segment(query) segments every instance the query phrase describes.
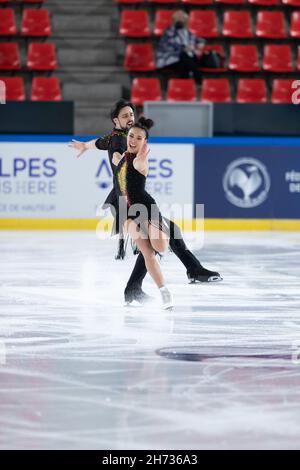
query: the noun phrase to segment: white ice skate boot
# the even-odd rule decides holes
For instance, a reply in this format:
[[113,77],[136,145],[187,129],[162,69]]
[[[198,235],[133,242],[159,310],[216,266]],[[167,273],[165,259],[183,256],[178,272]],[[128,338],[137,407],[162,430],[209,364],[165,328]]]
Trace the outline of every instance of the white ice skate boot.
[[173,304],[173,298],[171,293],[168,289],[168,288],[164,286],[159,289],[161,293],[162,299],[162,308],[165,310],[172,310],[174,305]]

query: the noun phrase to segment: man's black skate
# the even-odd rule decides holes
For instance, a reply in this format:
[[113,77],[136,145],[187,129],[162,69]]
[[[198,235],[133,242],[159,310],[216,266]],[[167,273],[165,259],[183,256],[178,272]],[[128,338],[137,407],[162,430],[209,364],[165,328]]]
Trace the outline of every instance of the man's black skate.
[[223,280],[223,279],[218,272],[211,271],[206,269],[201,265],[197,269],[193,270],[187,270],[187,276],[189,280],[190,283],[203,282],[201,283],[214,282],[218,282]]
[[145,304],[151,301],[152,297],[146,294],[141,288],[142,287],[136,287],[132,288],[126,288],[124,292],[125,303],[128,305],[135,301],[139,302],[141,304]]

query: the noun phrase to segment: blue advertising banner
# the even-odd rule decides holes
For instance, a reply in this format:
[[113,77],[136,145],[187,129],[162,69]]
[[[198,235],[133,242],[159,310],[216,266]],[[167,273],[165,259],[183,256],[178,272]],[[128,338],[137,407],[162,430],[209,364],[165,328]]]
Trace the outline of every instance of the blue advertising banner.
[[195,146],[195,203],[205,205],[205,218],[236,219],[300,219],[300,147],[291,145],[263,145],[252,143],[248,146],[246,139],[243,145],[237,140],[238,144],[221,145],[199,144]]
[[[175,204],[180,208],[189,206],[189,213],[176,215],[177,219],[193,220],[196,215],[195,204],[204,204],[205,228],[211,230],[300,230],[300,138],[218,137],[214,138],[166,138],[154,137],[150,139],[151,155],[147,189],[155,197],[164,213],[168,215],[169,207]],[[0,135],[0,229],[50,229],[94,229],[97,211],[109,191],[112,181],[106,152],[90,151],[88,158],[76,159],[76,153],[66,145],[75,136],[22,136]],[[91,140],[94,136],[76,136],[77,140]],[[84,192],[77,191],[83,185]]]

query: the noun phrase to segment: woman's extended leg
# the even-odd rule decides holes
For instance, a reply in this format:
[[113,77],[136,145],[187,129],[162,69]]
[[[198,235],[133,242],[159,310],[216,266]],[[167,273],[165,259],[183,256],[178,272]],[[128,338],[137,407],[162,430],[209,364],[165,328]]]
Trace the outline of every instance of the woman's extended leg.
[[[151,276],[158,287],[160,291],[162,299],[162,305],[163,309],[173,309],[173,300],[172,295],[168,289],[165,285],[163,276],[161,270],[160,266],[155,256],[155,248],[151,244],[149,238],[145,238],[144,234],[140,229],[135,222],[131,220],[127,220],[124,225],[124,228],[129,234],[137,245],[145,259],[145,263],[147,270]],[[158,245],[154,244],[158,248],[162,248],[167,245],[165,236],[163,236],[164,246],[162,244]],[[160,239],[162,237],[158,234]]]
[[145,263],[147,270],[151,276],[159,289],[164,286],[164,279],[161,270],[160,266],[155,256],[155,250],[152,246],[149,239],[146,238],[140,230],[135,222],[131,220],[127,220],[124,225],[125,229],[137,245],[143,256],[145,260]]

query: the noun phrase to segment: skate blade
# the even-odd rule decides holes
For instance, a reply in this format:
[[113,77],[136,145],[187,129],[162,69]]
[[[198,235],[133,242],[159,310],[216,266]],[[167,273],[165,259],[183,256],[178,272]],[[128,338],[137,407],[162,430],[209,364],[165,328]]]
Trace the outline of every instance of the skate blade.
[[163,305],[162,309],[165,311],[173,311],[174,307],[173,305],[169,305],[171,306],[166,306],[164,307]]
[[142,307],[142,304],[135,300],[131,302],[125,302],[123,306],[125,307],[123,308],[129,308],[133,309]]
[[125,301],[125,305],[123,306],[129,306],[133,304],[135,304],[139,306],[144,305],[146,306],[154,302],[154,298],[149,296],[146,298],[144,298],[140,300],[136,299],[133,299],[133,300],[129,302]]
[[209,278],[203,277],[203,279],[195,278],[194,279],[192,278],[189,279],[189,284],[204,283],[215,283],[223,281],[223,278],[220,276],[210,276]]
[[220,276],[211,276],[208,280],[208,282],[219,282],[223,281],[223,278]]

